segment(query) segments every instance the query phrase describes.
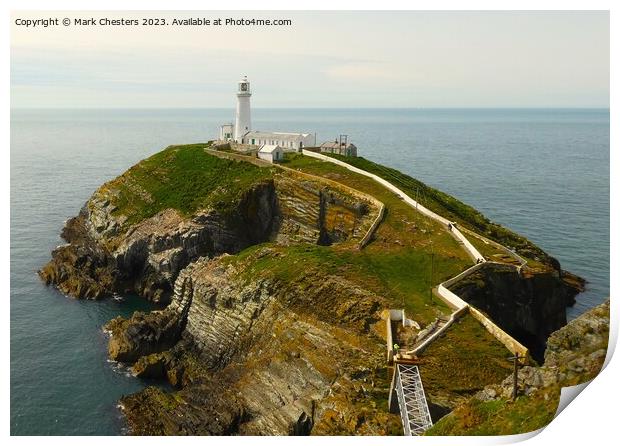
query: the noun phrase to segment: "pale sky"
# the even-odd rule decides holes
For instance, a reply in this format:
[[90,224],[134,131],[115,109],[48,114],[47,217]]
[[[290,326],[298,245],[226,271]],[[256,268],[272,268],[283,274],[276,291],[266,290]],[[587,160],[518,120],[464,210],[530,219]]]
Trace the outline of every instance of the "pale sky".
[[[153,12],[132,13],[13,12],[11,36],[11,107],[99,107],[114,108],[137,107],[233,107],[237,79],[247,74],[253,86],[252,107],[609,107],[609,14],[605,12],[265,12]],[[293,19],[293,26],[271,27],[177,27],[61,26],[33,29],[15,25],[15,19],[51,17],[135,18],[149,17],[182,18],[244,17]]]

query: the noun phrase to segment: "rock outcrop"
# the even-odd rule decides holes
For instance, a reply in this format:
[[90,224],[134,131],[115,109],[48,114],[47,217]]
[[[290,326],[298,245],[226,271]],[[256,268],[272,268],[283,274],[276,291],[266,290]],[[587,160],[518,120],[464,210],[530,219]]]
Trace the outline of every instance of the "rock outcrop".
[[39,274],[47,285],[54,285],[65,294],[81,298],[97,299],[109,293],[116,285],[118,278],[118,272],[115,267],[113,259],[105,248],[89,237],[85,227],[86,213],[84,209],[78,216],[68,220],[60,235],[69,243],[58,247],[52,252],[52,260],[40,270]]
[[[101,187],[82,208],[78,216],[67,221],[62,236],[68,243],[53,251],[51,260],[39,273],[45,282],[74,297],[96,299],[115,293],[134,293],[168,306],[160,310],[112,320],[104,327],[110,335],[109,356],[130,366],[137,377],[167,380],[174,390],[151,387],[122,399],[120,403],[132,433],[161,435],[288,434],[384,434],[401,432],[399,416],[387,413],[389,378],[385,363],[385,341],[376,330],[382,309],[394,307],[396,300],[387,288],[400,287],[415,295],[427,289],[417,271],[411,282],[396,281],[392,276],[402,260],[423,271],[427,259],[410,254],[417,248],[402,245],[399,235],[407,230],[402,221],[392,222],[382,237],[396,239],[369,253],[358,249],[384,208],[376,199],[340,184],[290,169],[280,170],[206,155],[202,144],[166,149]],[[564,323],[564,308],[573,296],[562,287],[559,269],[526,277],[496,268],[460,283],[456,292],[487,313],[515,337],[542,344],[550,332]],[[448,251],[434,261],[451,272],[463,265]],[[418,305],[423,317],[441,317],[442,309]],[[443,228],[434,228],[432,234],[440,240]],[[440,249],[447,251],[453,241],[447,234],[448,243]],[[224,180],[226,169],[237,172]],[[425,228],[417,237],[430,237]]]
[[168,303],[173,284],[181,270],[198,258],[238,252],[249,246],[272,240],[282,243],[305,242],[328,244],[358,239],[364,235],[378,211],[372,203],[316,181],[297,179],[286,173],[278,173],[272,180],[260,181],[243,193],[239,200],[224,212],[215,208],[201,209],[188,216],[174,209],[166,209],[127,228],[127,216],[118,213],[114,204],[115,190],[106,185],[98,190],[82,209],[78,216],[69,220],[61,234],[68,243],[52,251],[52,260],[38,272],[47,284],[54,284],[64,293],[77,298],[98,298],[115,293],[133,292],[159,303]]
[[[609,335],[609,300],[571,321],[565,326],[551,334],[548,340],[542,367],[527,366],[520,368],[518,377],[519,389],[519,395],[530,395],[542,388],[557,385],[563,387],[576,385],[594,378],[599,372],[605,360]],[[511,398],[513,386],[513,377],[509,376],[498,386],[490,386],[477,396],[481,399],[489,399],[490,395],[494,398],[502,397]]]
[[518,398],[512,402],[514,380],[512,375],[507,376],[501,383],[487,386],[472,398],[456,407],[452,412],[443,418],[427,433],[433,435],[505,435],[521,433],[542,428],[553,420],[556,413],[562,388],[583,383],[595,378],[603,366],[607,351],[609,336],[609,300],[605,303],[592,309],[553,333],[549,337],[542,367],[524,366],[518,370]]
[[172,285],[180,270],[199,257],[216,255],[226,252],[237,252],[244,248],[270,239],[279,214],[273,181],[256,184],[244,195],[231,214],[224,215],[214,209],[201,210],[188,218],[173,209],[167,209],[132,226],[124,233],[120,232],[123,220],[114,214],[115,208],[97,192],[82,209],[79,216],[68,221],[62,235],[68,243],[53,251],[51,260],[39,273],[48,284],[52,283],[65,293],[78,298],[98,298],[111,293],[135,292],[155,302],[164,302],[168,300]]
[[549,268],[537,270],[524,269],[520,271],[515,266],[490,263],[453,285],[450,289],[464,300],[489,316],[494,322],[528,348],[536,361],[542,361],[548,336],[566,324],[566,307],[574,303],[574,296],[583,289],[583,283],[566,283],[560,278],[562,271]]
[[[387,394],[386,372],[382,363],[384,344],[371,330],[385,304],[381,298],[337,276],[323,277],[320,286],[308,287],[308,282],[317,279],[313,270],[291,282],[244,277],[244,265],[279,254],[265,247],[241,265],[230,262],[227,256],[193,262],[178,277],[172,302],[163,312],[151,313],[147,324],[153,329],[145,330],[145,317],[141,313],[123,322],[114,321],[111,328],[110,355],[119,360],[140,358],[133,367],[140,376],[165,377],[180,389],[171,394],[152,389],[123,398],[122,405],[133,432],[156,434],[220,434],[224,432],[244,434],[309,434],[318,425],[318,432],[383,434],[391,426],[398,426],[398,419],[376,401]],[[184,326],[178,344],[164,353],[154,353],[151,341],[164,345],[159,339],[168,339],[165,327]],[[209,419],[222,408],[224,424],[197,423],[191,427],[187,423],[188,406],[192,406],[192,419]],[[199,394],[205,407],[195,405]]]

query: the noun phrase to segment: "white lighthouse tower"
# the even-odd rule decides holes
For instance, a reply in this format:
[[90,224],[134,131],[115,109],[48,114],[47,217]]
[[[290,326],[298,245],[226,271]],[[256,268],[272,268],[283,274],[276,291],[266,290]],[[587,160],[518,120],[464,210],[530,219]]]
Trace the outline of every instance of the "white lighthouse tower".
[[250,96],[251,98],[250,84],[245,75],[244,77],[238,84],[237,101],[235,130],[235,134],[234,138],[237,143],[243,143],[242,139],[245,134],[251,131],[251,115]]

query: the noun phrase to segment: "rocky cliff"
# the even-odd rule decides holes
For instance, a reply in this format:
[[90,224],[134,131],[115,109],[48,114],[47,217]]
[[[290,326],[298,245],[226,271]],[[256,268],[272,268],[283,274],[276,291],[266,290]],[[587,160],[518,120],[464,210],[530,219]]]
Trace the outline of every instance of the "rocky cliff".
[[181,215],[176,209],[166,209],[132,226],[126,232],[121,232],[123,217],[114,214],[115,207],[106,199],[101,199],[99,190],[81,210],[79,216],[69,220],[61,234],[68,243],[52,251],[52,259],[39,273],[48,284],[55,284],[63,293],[80,298],[97,298],[114,293],[134,292],[157,302],[165,301],[180,270],[199,257],[238,251],[248,246],[268,240],[272,237],[279,214],[277,209],[275,188],[272,182],[263,182],[255,185],[243,195],[231,214],[225,216],[216,209],[203,209],[188,217]]
[[[528,348],[534,359],[542,361],[548,336],[566,324],[565,308],[574,303],[574,297],[583,288],[583,281],[561,270],[550,267],[534,269],[525,268],[521,270],[512,265],[505,265],[489,262],[477,271],[450,287],[453,292],[472,305],[489,316],[494,322]],[[566,276],[564,281],[561,277],[562,273]]]
[[398,419],[379,403],[387,396],[387,373],[383,365],[384,342],[371,330],[386,303],[383,299],[337,276],[320,276],[320,283],[310,286],[317,278],[316,271],[308,271],[292,281],[249,277],[243,272],[260,259],[286,261],[278,251],[267,247],[258,249],[240,263],[227,256],[200,260],[191,264],[178,277],[172,302],[165,310],[147,315],[137,314],[129,320],[115,319],[106,327],[111,331],[110,354],[114,359],[135,362],[133,369],[139,376],[164,377],[180,389],[170,394],[151,388],[122,400],[123,409],[133,433],[154,434],[267,434],[350,433],[385,434],[398,429]]
[[[387,412],[389,376],[385,363],[384,323],[379,319],[383,309],[402,307],[423,326],[449,313],[449,309],[428,299],[429,278],[446,280],[470,265],[468,257],[445,229],[423,217],[375,183],[344,171],[300,163],[283,170],[206,154],[204,144],[171,147],[143,161],[96,191],[76,217],[68,220],[61,235],[68,243],[53,251],[51,261],[40,270],[41,278],[72,297],[97,299],[114,293],[135,293],[168,306],[160,310],[112,320],[104,328],[110,333],[109,357],[129,365],[138,377],[167,380],[174,390],[151,387],[122,399],[121,406],[133,434],[400,434],[399,417]],[[564,310],[574,286],[566,284],[552,265],[546,272],[532,277],[490,269],[458,285],[462,294],[501,322],[539,342],[564,321]],[[446,410],[504,374],[504,348],[478,324],[473,319],[455,325],[443,341],[426,351],[427,368],[422,370],[434,399]],[[382,201],[387,209],[372,243],[361,251],[360,244],[378,219]],[[455,381],[450,364],[474,355]],[[500,358],[490,371],[480,365],[484,355]],[[519,314],[514,322],[508,315]]]
[[596,377],[603,365],[606,356],[609,337],[609,300],[575,319],[549,336],[542,366],[525,366],[520,368],[518,374],[518,398],[512,402],[513,376],[509,375],[500,383],[486,386],[471,399],[460,405],[451,413],[438,422],[428,433],[432,435],[506,435],[527,432],[543,427],[552,421],[557,410],[561,388],[586,382]]
[[[67,221],[61,235],[68,243],[52,251],[52,260],[38,272],[47,284],[54,284],[64,293],[77,298],[98,298],[115,293],[134,292],[156,302],[168,303],[176,277],[182,269],[198,258],[238,252],[249,246],[272,240],[285,244],[296,242],[329,244],[362,238],[379,211],[376,205],[360,196],[352,196],[345,191],[313,180],[295,178],[295,174],[263,168],[235,161],[253,176],[245,187],[237,186],[238,193],[228,199],[230,185],[214,185],[205,192],[206,206],[183,212],[182,206],[187,198],[184,194],[176,207],[165,207],[152,215],[134,216],[138,212],[126,203],[141,200],[143,209],[158,209],[154,202],[157,191],[150,191],[135,172],[142,163],[115,180],[106,184],[96,191],[77,216]],[[202,153],[220,164],[226,162]],[[180,150],[173,147],[166,151]],[[167,177],[163,185],[171,181]]]

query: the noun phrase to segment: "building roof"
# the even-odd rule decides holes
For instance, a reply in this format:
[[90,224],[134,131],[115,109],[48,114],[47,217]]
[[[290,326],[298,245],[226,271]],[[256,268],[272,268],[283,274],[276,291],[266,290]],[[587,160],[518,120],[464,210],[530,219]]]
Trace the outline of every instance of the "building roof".
[[321,144],[320,148],[339,149],[344,147],[345,148],[355,148],[357,147],[353,144],[349,142],[345,143],[342,144],[342,147],[338,141],[329,141]]
[[264,146],[263,144],[259,150],[260,153],[272,153],[278,149],[282,149],[280,146],[276,145],[271,145],[265,144]]
[[267,139],[268,138],[277,139],[281,141],[294,141],[301,137],[305,138],[311,135],[308,133],[298,133],[276,132],[250,131],[243,136],[246,138],[263,138]]

